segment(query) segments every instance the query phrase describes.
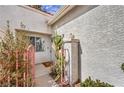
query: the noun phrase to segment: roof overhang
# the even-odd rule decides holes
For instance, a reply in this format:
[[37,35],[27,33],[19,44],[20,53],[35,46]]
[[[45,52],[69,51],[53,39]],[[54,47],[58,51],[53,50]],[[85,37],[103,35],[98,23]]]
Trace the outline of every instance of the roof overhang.
[[64,6],[54,15],[52,19],[48,21],[48,25],[51,25],[55,23],[56,22],[68,12],[73,8],[76,6],[74,5],[66,5]]
[[51,36],[53,34],[51,33],[47,33],[34,31],[22,29],[17,29],[16,27],[15,31],[28,33],[41,35]]

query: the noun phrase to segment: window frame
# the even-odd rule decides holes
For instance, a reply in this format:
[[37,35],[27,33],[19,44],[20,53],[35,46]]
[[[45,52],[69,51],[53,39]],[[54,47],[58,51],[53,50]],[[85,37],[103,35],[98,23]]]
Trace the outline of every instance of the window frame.
[[[42,52],[46,51],[42,48],[44,48],[43,45],[44,47],[43,43],[44,45],[42,38],[43,37],[37,36],[28,36],[29,38],[30,41],[31,40],[30,38],[34,38],[34,42],[33,40],[34,43],[32,44],[31,41],[30,42],[32,45],[34,45],[36,53],[37,52]],[[41,41],[37,42],[36,38],[37,40],[37,38]],[[41,47],[38,49],[37,48],[37,47]],[[39,46],[38,45],[39,42]]]

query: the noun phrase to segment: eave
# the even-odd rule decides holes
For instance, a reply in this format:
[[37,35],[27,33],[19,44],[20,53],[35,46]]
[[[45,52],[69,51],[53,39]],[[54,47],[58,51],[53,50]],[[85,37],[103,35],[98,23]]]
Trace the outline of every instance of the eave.
[[48,25],[51,25],[55,23],[56,22],[68,12],[73,8],[76,6],[74,5],[66,5],[60,9],[53,17],[52,19],[48,21]]
[[41,35],[51,36],[53,34],[51,33],[47,33],[34,31],[29,30],[21,29],[16,28],[15,31],[18,31],[28,33]]

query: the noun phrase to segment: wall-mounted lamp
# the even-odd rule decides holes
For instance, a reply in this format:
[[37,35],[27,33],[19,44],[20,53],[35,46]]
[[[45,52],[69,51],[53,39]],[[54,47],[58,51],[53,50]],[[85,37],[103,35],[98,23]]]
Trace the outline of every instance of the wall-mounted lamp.
[[26,28],[26,24],[25,26],[24,23],[20,22],[20,27],[24,29]]
[[71,32],[70,35],[70,39],[74,39],[75,37]]
[[62,38],[64,38],[64,34],[62,34]]

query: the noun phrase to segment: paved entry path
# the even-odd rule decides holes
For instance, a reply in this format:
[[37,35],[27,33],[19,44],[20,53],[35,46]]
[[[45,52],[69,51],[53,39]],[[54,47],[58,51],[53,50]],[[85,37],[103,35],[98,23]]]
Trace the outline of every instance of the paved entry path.
[[50,70],[50,69],[45,67],[45,66],[41,64],[37,64],[35,67],[35,78],[36,84],[35,82],[35,87],[52,87],[53,85],[57,85],[49,74]]

